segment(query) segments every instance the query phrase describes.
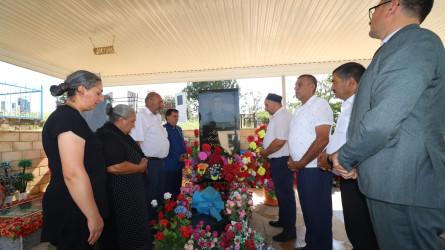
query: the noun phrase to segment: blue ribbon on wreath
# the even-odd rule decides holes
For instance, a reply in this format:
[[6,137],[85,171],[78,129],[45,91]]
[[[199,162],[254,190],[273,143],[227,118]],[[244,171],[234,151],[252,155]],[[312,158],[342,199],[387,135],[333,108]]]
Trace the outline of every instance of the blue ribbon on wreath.
[[216,191],[213,187],[207,185],[207,188],[201,191],[195,191],[193,195],[193,202],[192,207],[197,209],[196,210],[200,213],[204,214],[209,215],[216,219],[218,222],[222,220],[220,213],[221,210],[224,209],[224,203],[221,198],[221,194]]

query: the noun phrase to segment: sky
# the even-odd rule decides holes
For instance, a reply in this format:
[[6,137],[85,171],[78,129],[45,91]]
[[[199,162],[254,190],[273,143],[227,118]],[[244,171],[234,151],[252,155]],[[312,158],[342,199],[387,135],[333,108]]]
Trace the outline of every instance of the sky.
[[[55,97],[52,97],[49,91],[50,86],[53,85],[62,83],[64,79],[60,79],[30,70],[13,65],[4,62],[0,62],[0,83],[4,83],[21,86],[25,86],[40,89],[41,84],[43,88],[43,113],[50,113],[55,110]],[[154,91],[158,93],[162,96],[168,95],[173,96],[183,90],[186,86],[186,82],[178,83],[149,84],[145,85],[110,87],[106,87],[106,82],[103,82],[104,86],[104,95],[112,91],[116,97],[117,93],[126,93],[128,90],[140,94],[138,95],[144,97],[149,92]],[[275,93],[281,95],[281,77],[272,77],[268,78],[237,79],[239,86],[240,84],[241,93],[245,93],[249,91],[259,91],[263,99],[266,97],[267,93]],[[298,76],[286,76],[286,97],[288,102],[294,103],[298,101],[294,97],[294,85]],[[322,80],[328,77],[326,75],[316,75],[317,80]],[[240,101],[240,107],[242,104]],[[2,93],[1,88],[0,93]]]

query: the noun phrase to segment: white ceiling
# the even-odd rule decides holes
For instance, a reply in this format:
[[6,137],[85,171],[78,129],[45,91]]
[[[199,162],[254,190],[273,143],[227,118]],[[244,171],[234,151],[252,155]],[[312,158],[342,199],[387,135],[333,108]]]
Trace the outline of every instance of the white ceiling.
[[[347,61],[357,61],[367,66],[380,41],[369,38],[368,9],[379,2],[378,0],[142,0],[0,0],[0,60],[60,78],[78,69],[84,69],[101,74],[105,86],[247,78],[289,75],[329,73],[340,64]],[[445,0],[436,0],[432,11],[422,26],[434,30],[445,42]],[[92,41],[97,48],[112,45],[114,36],[114,48],[117,54],[105,55],[94,55]]]

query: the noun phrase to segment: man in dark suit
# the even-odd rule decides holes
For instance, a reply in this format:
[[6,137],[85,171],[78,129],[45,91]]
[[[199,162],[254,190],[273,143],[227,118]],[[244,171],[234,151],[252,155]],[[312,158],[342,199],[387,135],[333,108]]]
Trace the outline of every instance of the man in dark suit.
[[378,50],[360,82],[353,108],[348,132],[349,140],[331,158],[337,171],[345,178],[357,177],[353,170],[357,168],[359,187],[366,198],[380,249],[438,249],[438,236],[443,233],[445,226],[445,80],[445,52],[443,44],[436,34],[419,26],[429,13],[433,5],[433,0],[394,0],[383,1],[370,9],[370,37],[382,40],[382,47]]
[[187,151],[181,127],[177,126],[179,115],[179,111],[175,109],[168,109],[165,115],[167,123],[163,125],[165,127],[168,134],[168,139],[170,143],[168,155],[165,160],[165,192],[170,192],[175,199],[180,194],[180,188],[182,184],[182,170],[185,164],[184,163],[187,158]]

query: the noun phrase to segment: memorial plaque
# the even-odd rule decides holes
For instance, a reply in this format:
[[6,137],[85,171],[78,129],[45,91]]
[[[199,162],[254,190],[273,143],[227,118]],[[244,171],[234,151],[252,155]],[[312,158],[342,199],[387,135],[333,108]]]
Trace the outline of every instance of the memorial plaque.
[[204,90],[199,92],[199,109],[200,131],[200,144],[209,143],[211,146],[218,145],[224,148],[227,152],[232,153],[233,147],[234,149],[239,142],[240,134],[239,115],[239,94],[238,89],[225,89],[221,90]]

